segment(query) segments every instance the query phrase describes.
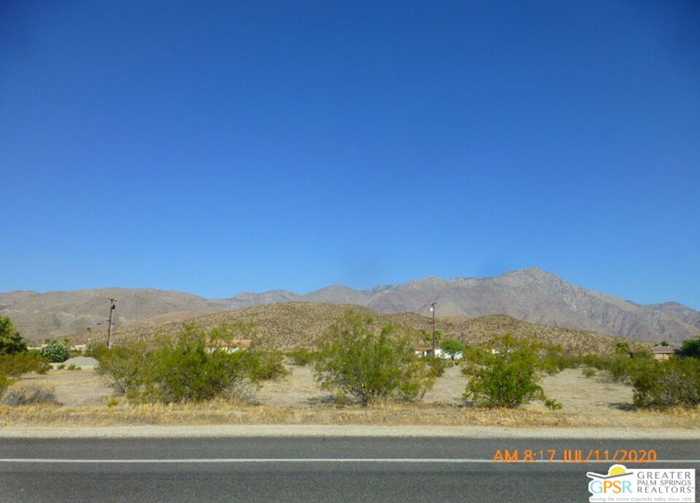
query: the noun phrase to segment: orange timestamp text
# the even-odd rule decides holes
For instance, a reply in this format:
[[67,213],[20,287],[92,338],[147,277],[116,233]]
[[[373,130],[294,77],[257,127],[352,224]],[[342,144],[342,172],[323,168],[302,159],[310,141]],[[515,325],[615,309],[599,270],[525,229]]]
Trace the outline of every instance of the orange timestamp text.
[[511,463],[544,462],[587,463],[593,462],[640,463],[657,462],[659,453],[654,449],[592,449],[568,448],[527,449],[497,449],[491,459],[495,462]]

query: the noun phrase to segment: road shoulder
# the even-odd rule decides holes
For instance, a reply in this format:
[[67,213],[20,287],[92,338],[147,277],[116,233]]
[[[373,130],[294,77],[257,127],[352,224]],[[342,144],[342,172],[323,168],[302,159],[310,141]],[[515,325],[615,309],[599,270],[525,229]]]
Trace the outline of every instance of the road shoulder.
[[142,425],[134,426],[62,427],[44,427],[22,426],[0,427],[0,438],[205,438],[288,437],[345,437],[450,438],[509,438],[630,439],[665,439],[700,440],[700,429],[579,428],[522,428],[467,426],[378,426],[356,425],[224,425],[181,426]]

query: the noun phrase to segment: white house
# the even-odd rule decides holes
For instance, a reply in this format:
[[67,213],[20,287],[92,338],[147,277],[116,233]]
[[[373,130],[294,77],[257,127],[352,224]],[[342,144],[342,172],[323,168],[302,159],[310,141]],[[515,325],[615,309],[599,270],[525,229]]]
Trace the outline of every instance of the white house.
[[[426,345],[418,345],[415,349],[415,354],[421,357],[428,357],[433,355],[432,346]],[[448,360],[452,359],[449,353],[445,352],[440,348],[436,348],[434,356],[441,359]],[[463,359],[463,352],[457,352],[454,356],[454,360],[459,360]]]

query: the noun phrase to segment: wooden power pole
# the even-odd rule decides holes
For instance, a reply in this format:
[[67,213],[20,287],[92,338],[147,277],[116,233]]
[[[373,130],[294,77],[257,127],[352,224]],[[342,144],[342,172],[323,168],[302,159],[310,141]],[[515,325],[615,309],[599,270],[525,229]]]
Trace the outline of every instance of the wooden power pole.
[[432,314],[432,356],[435,357],[436,355],[436,304],[437,303],[433,302],[430,309]]
[[113,313],[116,308],[117,299],[113,298],[109,298],[110,304],[108,323],[107,332],[107,348],[111,348],[112,325],[113,323]]

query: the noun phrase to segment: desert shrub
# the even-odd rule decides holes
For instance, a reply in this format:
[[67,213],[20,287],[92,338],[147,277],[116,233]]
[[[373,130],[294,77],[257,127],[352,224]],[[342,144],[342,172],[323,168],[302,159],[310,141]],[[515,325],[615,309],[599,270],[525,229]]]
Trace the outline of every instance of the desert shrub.
[[22,405],[45,404],[58,404],[53,388],[36,385],[18,385],[8,388],[0,401],[3,405],[17,406]]
[[222,397],[238,397],[241,392],[246,391],[247,384],[279,377],[287,373],[283,361],[285,356],[278,351],[259,349],[231,352],[210,344],[213,339],[232,337],[231,326],[217,327],[208,331],[194,325],[187,325],[178,333],[172,336],[163,335],[148,343],[132,341],[109,349],[103,346],[91,347],[89,353],[100,361],[99,371],[108,374],[113,378],[116,387],[130,399],[136,401],[171,403],[180,402],[195,402]]
[[457,355],[461,353],[463,354],[465,346],[463,342],[457,339],[448,339],[441,342],[441,347],[442,351],[446,353],[450,358],[450,359],[454,361]]
[[0,355],[7,354],[11,354],[23,352],[27,350],[27,347],[25,342],[15,327],[10,318],[4,316],[0,316]]
[[608,359],[608,360],[605,364],[606,369],[611,379],[615,382],[624,382],[628,380],[630,373],[632,360],[627,355],[621,354],[617,354]]
[[416,331],[413,333],[421,343],[426,344],[424,345],[432,346],[434,340],[436,347],[441,347],[441,344],[445,337],[445,334],[440,329],[436,329],[433,338],[433,332],[422,329]]
[[390,399],[413,400],[420,398],[431,385],[433,381],[427,364],[416,356],[413,347],[413,342],[391,325],[377,326],[375,319],[363,314],[350,311],[323,334],[318,356],[314,367],[317,379],[323,387],[351,397],[365,406],[374,401]]
[[554,399],[545,399],[544,401],[544,405],[549,409],[554,411],[556,410],[560,410],[564,407],[563,406],[558,400]]
[[679,355],[683,357],[689,357],[696,358],[700,359],[700,337],[697,338],[685,340],[682,345],[679,351]]
[[34,372],[45,374],[50,368],[48,361],[37,353],[22,352],[24,353],[17,353],[0,355],[0,373],[7,376],[18,377],[25,373]]
[[596,374],[596,369],[591,367],[587,367],[583,369],[583,373],[584,377],[589,378],[591,378],[595,376]]
[[1,398],[4,392],[11,383],[10,379],[5,375],[0,373],[0,396]]
[[94,356],[99,362],[98,372],[108,374],[112,377],[116,389],[120,392],[134,395],[138,393],[139,389],[143,381],[147,365],[146,344],[138,342],[133,342],[122,345],[115,346],[108,350],[106,345],[97,352],[93,353]]
[[493,361],[493,350],[500,352],[508,352],[514,349],[527,350],[533,358],[533,366],[539,371],[552,375],[560,372],[565,369],[578,367],[581,363],[581,357],[565,350],[562,346],[543,342],[534,338],[522,337],[517,338],[509,335],[493,339],[483,347],[471,346],[466,348],[464,354],[465,361],[474,364],[486,364]]
[[280,351],[274,350],[253,349],[241,352],[240,356],[242,368],[245,372],[247,377],[254,382],[277,379],[289,373],[284,365],[284,355]]
[[199,330],[189,327],[184,330],[171,340],[146,355],[146,364],[144,368],[140,397],[145,400],[168,403],[179,402],[194,402],[212,399],[223,395],[234,387],[237,382],[245,378],[252,359],[248,358],[244,364],[246,352],[229,353],[221,350],[208,351],[206,345],[206,334]]
[[583,371],[584,375],[591,372],[595,369],[606,372],[608,378],[614,382],[630,384],[634,375],[638,372],[642,371],[654,362],[652,354],[647,351],[628,352],[624,351],[625,344],[618,344],[618,349],[613,354],[609,355],[588,354],[580,358],[580,363],[590,368]]
[[41,349],[41,355],[49,361],[53,363],[61,363],[67,360],[70,356],[70,352],[68,347],[65,342],[55,340],[50,342],[46,346]]
[[491,353],[489,349],[485,347],[481,346],[466,346],[463,354],[465,364],[484,364],[489,360]]
[[542,344],[537,350],[539,357],[539,365],[542,370],[551,375],[556,374],[567,368],[576,368],[579,364],[579,358],[565,351],[561,346]]
[[621,342],[616,342],[614,351],[616,354],[623,355],[629,355],[631,352],[631,348],[629,343],[625,341]]
[[600,354],[593,353],[589,354],[586,354],[580,357],[580,364],[589,367],[599,370],[605,370],[607,363],[608,359]]
[[631,357],[627,357],[620,355],[615,355],[608,360],[607,369],[609,375],[613,381],[627,384],[631,384],[637,375],[645,373],[652,370],[656,363],[650,353],[636,353]]
[[315,360],[317,353],[313,351],[303,348],[299,348],[287,352],[287,356],[291,361],[293,365],[300,366],[304,366],[312,364]]
[[110,351],[105,343],[97,343],[93,342],[87,345],[84,355],[88,357],[93,357],[99,361],[103,355]]
[[444,373],[447,367],[452,364],[440,358],[428,356],[423,359],[428,366],[431,377],[436,378],[441,377]]
[[644,366],[635,368],[632,375],[632,384],[634,388],[634,404],[640,407],[651,408],[665,408],[677,406],[692,408],[700,404],[700,361],[693,359],[686,359],[674,358],[664,362],[652,362]]
[[464,395],[465,400],[471,400],[480,406],[491,407],[503,407],[514,408],[535,398],[544,399],[542,388],[538,384],[539,379],[538,370],[540,366],[538,353],[528,341],[520,341],[507,336],[494,341],[495,353],[481,353],[479,363],[470,362],[466,365],[463,372],[469,379]]

